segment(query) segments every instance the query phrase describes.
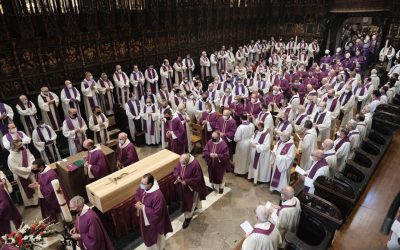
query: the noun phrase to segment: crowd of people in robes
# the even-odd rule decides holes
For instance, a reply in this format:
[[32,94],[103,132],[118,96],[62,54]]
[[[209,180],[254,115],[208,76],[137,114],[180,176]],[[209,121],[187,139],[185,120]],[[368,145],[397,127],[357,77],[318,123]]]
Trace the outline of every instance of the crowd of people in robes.
[[[24,95],[20,96],[16,107],[24,130],[18,130],[13,122],[14,110],[6,104],[0,103],[1,146],[10,151],[8,165],[16,180],[25,206],[55,207],[41,213],[56,220],[58,211],[51,200],[54,194],[48,183],[58,175],[46,165],[61,159],[56,142],[58,130],[68,139],[69,153],[73,155],[83,150],[89,151],[84,163],[88,184],[107,175],[113,171],[99,145],[110,143],[108,117],[114,114],[115,104],[125,110],[129,125],[129,133],[119,133],[116,154],[118,170],[139,160],[134,144],[142,140],[149,146],[162,146],[182,156],[174,171],[185,220],[182,228],[188,227],[196,210],[200,208],[207,193],[202,169],[197,159],[192,154],[192,124],[201,126],[201,141],[212,189],[217,193],[224,193],[226,171],[245,178],[256,185],[261,183],[269,186],[270,191],[281,193],[283,201],[280,207],[257,207],[256,212],[258,223],[243,245],[243,249],[276,249],[284,234],[277,222],[271,221],[275,210],[300,207],[289,184],[294,162],[304,171],[299,177],[304,180],[304,192],[314,193],[314,180],[322,175],[331,177],[344,169],[346,160],[354,157],[352,153],[369,133],[375,108],[381,104],[390,103],[400,89],[398,62],[388,70],[389,82],[381,82],[376,69],[368,70],[368,58],[371,54],[364,54],[357,44],[349,48],[337,48],[333,55],[328,49],[322,53],[316,38],[307,44],[304,39],[286,41],[272,39],[254,41],[239,47],[236,52],[223,46],[209,55],[204,51],[196,64],[189,54],[183,59],[179,56],[171,66],[166,58],[158,71],[150,64],[143,73],[136,64],[129,76],[117,65],[111,81],[104,72],[96,82],[90,72],[86,72],[79,90],[68,79],[59,96],[43,86],[37,100],[42,119],[38,119],[36,105]],[[141,219],[142,236],[147,246],[154,246],[162,250],[165,234],[171,230],[167,211],[156,180],[150,174],[142,178],[141,188],[136,192],[137,202],[135,206]],[[99,220],[84,203],[81,197],[73,197],[69,206],[83,222],[77,222],[72,234],[88,249],[104,248],[110,243],[108,237],[102,237],[102,241],[94,242],[85,233],[92,232],[87,226],[87,220],[98,224]],[[394,49],[388,44],[381,53],[381,61],[390,60]],[[11,212],[2,226],[12,221],[18,226],[21,217]],[[31,142],[41,154],[41,160],[35,160],[28,147]],[[106,233],[101,224],[96,227],[97,238]],[[257,241],[264,241],[266,248],[252,248]],[[4,199],[8,197],[5,184],[0,186]],[[295,231],[296,226],[284,226],[286,230]],[[87,129],[93,131],[93,138],[88,138]],[[61,99],[63,114],[57,111]],[[152,220],[162,217],[162,227],[156,227],[161,221]],[[85,116],[80,108],[81,100],[83,104]],[[280,219],[295,223],[292,219]]]

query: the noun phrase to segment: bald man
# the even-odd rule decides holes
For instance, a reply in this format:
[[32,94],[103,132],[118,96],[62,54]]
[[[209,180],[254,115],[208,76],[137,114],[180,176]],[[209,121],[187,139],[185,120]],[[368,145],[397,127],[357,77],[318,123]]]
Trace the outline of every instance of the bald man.
[[57,95],[52,92],[49,91],[48,87],[41,87],[41,92],[38,96],[38,103],[39,107],[41,110],[42,119],[44,120],[46,124],[50,125],[53,129],[53,130],[57,131],[61,129],[62,123],[60,117],[60,115],[57,108],[59,104],[59,99]]
[[262,205],[259,205],[255,210],[257,221],[252,232],[246,235],[246,239],[244,241],[242,245],[242,250],[274,250],[278,249],[278,246],[282,243],[282,239],[277,226],[270,222],[272,211],[272,209],[269,209]]
[[326,139],[326,140],[322,142],[322,147],[324,155],[324,157],[328,164],[330,169],[330,177],[334,177],[334,176],[338,170],[337,169],[337,161],[336,152],[334,148],[334,144],[333,140],[329,139]]
[[38,118],[37,117],[37,111],[36,107],[34,103],[28,100],[28,99],[25,95],[21,95],[16,106],[17,111],[20,116],[21,123],[23,124],[24,129],[25,133],[29,136],[32,136],[33,131],[37,125]]
[[138,161],[139,161],[138,155],[136,151],[135,147],[132,142],[128,139],[128,137],[126,133],[123,132],[118,135],[118,145],[116,151],[116,164],[118,169],[120,169],[128,166]]
[[66,116],[68,116],[68,109],[73,108],[77,109],[79,115],[81,114],[79,104],[81,100],[81,97],[79,92],[72,84],[70,80],[66,80],[65,82],[65,86],[61,91],[60,95],[61,99],[61,102],[65,117]]
[[88,182],[90,183],[102,178],[106,176],[111,173],[111,169],[104,153],[102,152],[101,147],[95,147],[93,140],[89,139],[88,139],[83,142],[83,147],[88,150],[88,154],[86,159],[84,163],[84,166],[88,176],[89,181]]
[[304,178],[304,185],[303,192],[313,194],[315,190],[314,185],[314,181],[320,176],[324,176],[328,177],[329,175],[329,166],[327,162],[324,157],[323,151],[321,150],[314,150],[311,155],[312,159],[312,163],[310,169],[306,171]]
[[285,186],[281,191],[281,201],[277,211],[278,219],[279,223],[278,224],[278,229],[283,239],[288,231],[296,234],[298,227],[300,219],[301,211],[301,204],[297,197],[295,197],[294,189],[290,186]]

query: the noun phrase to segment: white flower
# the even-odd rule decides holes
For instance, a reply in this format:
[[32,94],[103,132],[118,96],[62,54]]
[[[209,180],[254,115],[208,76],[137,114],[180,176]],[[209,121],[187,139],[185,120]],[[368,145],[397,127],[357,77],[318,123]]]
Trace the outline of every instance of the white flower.
[[39,235],[38,234],[35,238],[35,242],[38,242],[42,240],[42,237]]
[[23,237],[23,241],[27,241],[29,238],[29,236],[27,235]]

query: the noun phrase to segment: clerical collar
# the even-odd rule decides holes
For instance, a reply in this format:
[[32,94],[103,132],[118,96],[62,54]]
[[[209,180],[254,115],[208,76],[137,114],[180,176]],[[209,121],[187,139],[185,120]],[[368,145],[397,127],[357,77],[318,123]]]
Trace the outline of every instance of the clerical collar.
[[123,145],[120,146],[121,149],[124,148],[129,145],[130,141],[131,140],[127,139],[126,140]]
[[333,149],[335,148],[331,148],[331,149],[324,151],[324,154],[332,153],[336,153],[337,152]]
[[93,149],[88,152],[93,152],[98,150],[102,150],[101,149],[99,146],[98,148],[96,144]]
[[296,202],[296,197],[294,197],[290,199],[285,201],[282,201],[282,205],[291,206],[295,204]]
[[85,204],[82,209],[81,214],[80,212],[79,216],[82,216],[87,213],[90,208],[90,207]]
[[149,190],[145,190],[145,193],[152,193],[158,190],[159,190],[159,185],[157,181],[158,180],[154,180],[154,182],[152,186]]

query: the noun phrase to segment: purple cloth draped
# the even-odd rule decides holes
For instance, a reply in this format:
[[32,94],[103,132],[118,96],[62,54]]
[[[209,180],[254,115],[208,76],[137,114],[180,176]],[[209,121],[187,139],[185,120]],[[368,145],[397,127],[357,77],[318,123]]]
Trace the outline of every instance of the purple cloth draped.
[[[46,142],[46,141],[41,130],[41,127],[37,127],[37,131],[40,141],[45,143],[45,152],[48,159],[50,163],[60,160],[58,158],[57,152],[57,149],[53,141]],[[51,138],[51,132],[48,126],[46,125],[44,125],[44,129],[45,128],[49,138]]]
[[[332,102],[330,106],[329,111],[332,112],[335,110],[338,100],[338,98],[334,98],[332,101]],[[327,103],[328,98],[326,96],[325,98],[324,96],[323,101]]]
[[[328,112],[321,112],[323,113],[316,112],[316,114],[314,116],[313,122],[317,124],[317,125],[322,124],[324,120],[327,113]],[[317,126],[315,129],[316,129],[317,135],[319,134],[319,130]]]
[[258,228],[254,228],[252,232],[250,234],[256,233],[265,235],[269,236],[275,228],[275,225],[271,223],[269,229],[267,230]]
[[106,157],[102,151],[103,150],[95,150],[93,151],[89,151],[88,153],[87,160],[91,167],[90,169],[94,177],[94,178],[90,179],[90,183],[91,182],[95,181],[111,173],[111,170]]
[[11,220],[15,224],[16,228],[19,228],[22,222],[22,218],[18,210],[11,199],[7,192],[5,190],[3,186],[0,186],[0,235],[4,235],[10,233],[11,233],[10,222]]
[[79,240],[79,244],[81,249],[92,250],[114,250],[114,246],[108,235],[106,230],[101,221],[94,211],[93,212],[90,208],[86,213],[77,217],[75,223],[75,227],[77,231],[81,236]]
[[236,124],[240,124],[240,117],[244,112],[245,111],[242,103],[240,102],[232,102],[229,108],[231,110],[233,119],[235,120]]
[[191,212],[193,207],[194,199],[194,192],[198,192],[200,200],[205,200],[207,193],[207,188],[205,184],[204,176],[200,164],[195,158],[190,164],[182,166],[179,162],[175,167],[173,174],[176,179],[179,177],[186,182],[186,186],[180,183],[177,183],[178,187],[177,188],[179,196],[182,202],[182,212]]
[[57,214],[61,212],[61,209],[59,204],[58,203],[53,187],[51,183],[52,180],[59,179],[56,173],[53,169],[51,169],[47,171],[48,172],[38,174],[37,176],[37,180],[40,186],[40,191],[43,196],[44,197],[39,199],[39,200],[42,216],[42,218],[46,218],[49,217],[51,221],[57,221]]
[[[208,168],[210,182],[214,184],[221,184],[223,180],[224,175],[227,169],[230,169],[230,160],[229,149],[227,145],[223,140],[218,143],[214,143],[211,139],[205,146],[203,151]],[[212,152],[218,155],[216,158],[209,157]]]
[[135,200],[140,201],[145,207],[145,213],[150,225],[146,226],[144,221],[143,210],[140,210],[140,223],[141,235],[144,242],[147,247],[149,247],[157,243],[158,234],[165,235],[168,233],[173,231],[168,211],[168,208],[164,197],[160,189],[150,193],[146,193],[143,189],[139,189],[136,191]]
[[138,161],[139,161],[139,159],[135,148],[132,142],[129,142],[129,144],[123,148],[122,148],[119,146],[117,147],[116,152],[116,158],[121,164],[124,167],[128,166]]
[[[112,96],[112,92],[111,91],[113,90],[106,90],[106,93],[104,95],[104,102],[106,110],[110,110],[112,109],[112,105],[114,102],[114,100]],[[102,88],[106,88],[105,83],[102,79],[99,79],[99,82],[102,87]],[[111,96],[111,103],[108,97],[107,96],[108,92],[110,92]],[[108,86],[112,85],[111,84],[109,80],[107,80],[107,81]]]
[[[6,137],[9,142],[12,143],[14,139],[13,138],[10,132],[9,132],[5,134]],[[18,138],[19,137],[22,141],[23,136],[24,137],[22,133],[19,131],[17,131]]]
[[[276,165],[275,167],[274,174],[272,178],[270,186],[271,185],[273,187],[278,187],[281,175],[281,173],[277,167]],[[284,155],[288,153],[289,150],[293,144],[294,143],[286,143],[283,147],[280,152],[280,155]],[[279,141],[277,147],[283,142],[281,141]]]
[[[83,147],[83,141],[85,140],[85,136],[84,133],[80,139],[78,136],[75,136],[74,141],[76,147],[77,153],[82,151]],[[67,126],[71,131],[75,129],[71,119],[70,117],[67,117],[65,121],[66,121]],[[79,116],[75,119],[78,119],[79,127],[80,128],[82,128],[83,124],[83,119]]]
[[314,109],[315,105],[315,103],[313,102],[308,102],[306,105],[306,113],[309,115],[311,115]]
[[[260,153],[255,150],[255,153],[253,165],[253,169],[257,169],[258,164],[260,155]],[[268,134],[268,130],[267,132],[262,133],[260,137],[259,138],[258,142],[259,144],[263,144],[265,139]],[[254,136],[255,139],[256,134],[257,136],[258,131],[257,130]]]

